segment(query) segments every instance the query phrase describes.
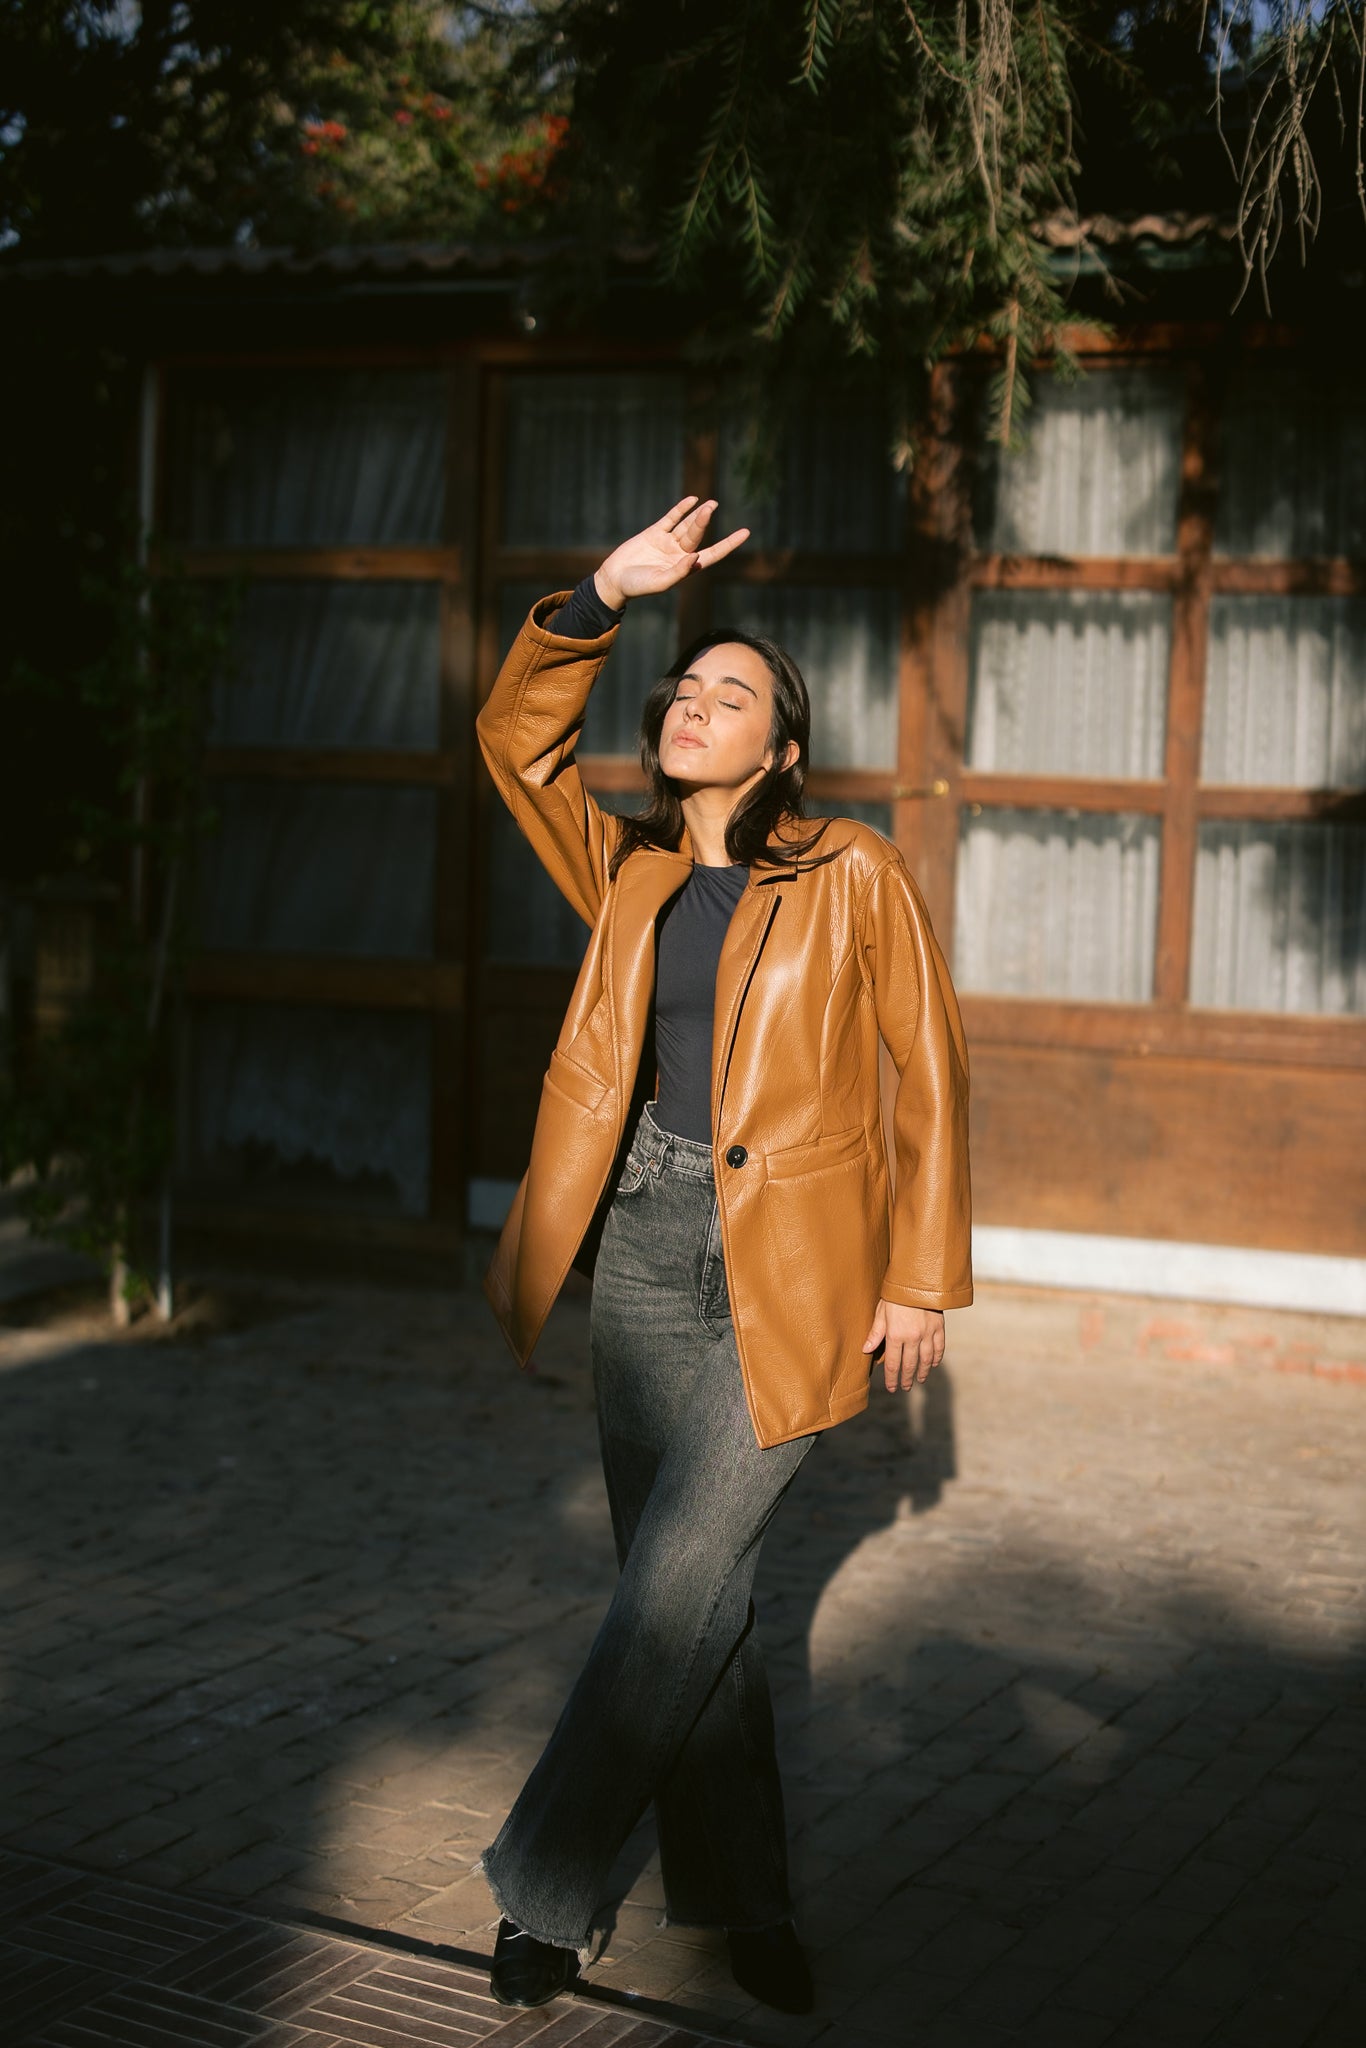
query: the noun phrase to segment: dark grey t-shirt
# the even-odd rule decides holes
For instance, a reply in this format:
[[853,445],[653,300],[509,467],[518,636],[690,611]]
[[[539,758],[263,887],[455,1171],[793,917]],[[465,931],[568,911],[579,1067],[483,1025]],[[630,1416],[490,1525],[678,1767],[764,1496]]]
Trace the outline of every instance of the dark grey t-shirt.
[[[656,1053],[659,1079],[656,1119],[662,1129],[705,1144],[712,1139],[710,1098],[715,983],[721,950],[729,923],[749,877],[744,864],[717,868],[699,865],[658,919],[655,1018]],[[596,638],[623,616],[602,603],[591,576],[582,581],[564,605],[548,622],[551,630],[570,638]]]
[[750,870],[742,863],[719,868],[695,865],[688,881],[662,913],[657,924],[657,961],[655,1007],[656,1052],[659,1080],[655,1119],[663,1129],[705,1144],[712,1140],[710,1100],[715,986],[720,954],[731,918],[747,883]]

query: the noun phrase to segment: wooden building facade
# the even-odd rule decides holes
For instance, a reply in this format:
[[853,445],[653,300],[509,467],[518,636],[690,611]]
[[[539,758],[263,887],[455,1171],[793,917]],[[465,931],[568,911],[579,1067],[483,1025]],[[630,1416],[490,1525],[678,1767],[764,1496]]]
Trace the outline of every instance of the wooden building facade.
[[749,503],[738,472],[739,425],[688,370],[666,332],[543,338],[482,317],[414,340],[396,294],[390,333],[269,347],[149,347],[143,441],[145,514],[197,577],[250,577],[215,715],[211,766],[221,823],[207,851],[183,1080],[182,1201],[197,1221],[439,1247],[497,1223],[526,1157],[540,1078],[585,940],[495,802],[472,743],[475,712],[533,598],[574,584],[615,541],[687,491],[713,496],[754,538],[716,574],[631,611],[590,712],[581,750],[588,784],[614,806],[636,799],[635,720],[644,692],[683,637],[726,619],[774,634],[803,665],[814,706],[812,809],[862,816],[897,841],[921,880],[962,994],[973,1064],[975,1209],[987,1245],[1062,1232],[1086,1281],[1088,1240],[1326,1255],[1361,1274],[1366,1241],[1366,393],[1306,336],[1175,317],[1081,340],[1084,377],[1039,376],[1026,448],[1002,457],[981,431],[986,367],[967,360],[942,369],[914,481],[893,474],[874,411],[814,409],[794,428],[772,498]]

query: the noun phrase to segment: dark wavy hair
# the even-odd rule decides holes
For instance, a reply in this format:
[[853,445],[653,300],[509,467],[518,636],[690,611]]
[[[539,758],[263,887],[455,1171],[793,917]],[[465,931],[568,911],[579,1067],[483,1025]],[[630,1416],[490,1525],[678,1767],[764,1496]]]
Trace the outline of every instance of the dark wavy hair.
[[[645,847],[677,850],[684,828],[683,806],[675,784],[661,770],[659,751],[663,723],[680,681],[703,652],[720,644],[738,644],[753,650],[767,665],[772,685],[772,716],[769,739],[774,763],[736,805],[727,822],[724,845],[731,862],[794,869],[805,863],[830,822],[822,819],[811,834],[772,845],[772,834],[784,819],[805,819],[803,792],[809,766],[810,702],[803,675],[792,657],[772,640],[738,629],[718,627],[695,639],[676,659],[650,693],[643,708],[640,732],[640,757],[650,790],[645,809],[622,820],[622,832],[609,861],[612,879],[632,852]],[[785,770],[777,765],[794,739],[799,749],[796,761]]]

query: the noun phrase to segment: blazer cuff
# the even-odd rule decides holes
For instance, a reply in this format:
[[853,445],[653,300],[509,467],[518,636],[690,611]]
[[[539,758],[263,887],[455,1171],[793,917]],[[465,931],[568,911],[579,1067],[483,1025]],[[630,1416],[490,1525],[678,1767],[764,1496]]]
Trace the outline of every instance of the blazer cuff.
[[562,635],[543,623],[543,615],[553,614],[567,603],[573,592],[562,591],[535,601],[522,630],[539,646],[580,650],[585,648],[609,650],[620,627],[620,620],[593,639],[577,639]]
[[973,1300],[973,1288],[970,1280],[950,1288],[918,1287],[902,1283],[887,1275],[881,1284],[881,1299],[906,1306],[940,1310],[956,1309],[970,1306]]

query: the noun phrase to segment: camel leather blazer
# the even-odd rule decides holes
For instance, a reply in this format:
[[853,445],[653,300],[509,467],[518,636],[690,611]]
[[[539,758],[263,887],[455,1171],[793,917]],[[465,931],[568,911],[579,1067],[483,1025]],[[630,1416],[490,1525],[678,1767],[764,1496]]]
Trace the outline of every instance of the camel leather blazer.
[[[871,1358],[861,1350],[879,1301],[945,1309],[971,1302],[967,1055],[955,993],[920,894],[897,848],[864,824],[836,820],[812,853],[836,857],[796,871],[753,866],[724,941],[716,982],[711,1088],[716,1211],[746,1402],[761,1447],[838,1424],[868,1405]],[[691,849],[634,851],[610,881],[609,862],[621,825],[585,791],[574,756],[591,688],[619,629],[588,642],[561,638],[539,622],[568,599],[562,592],[533,606],[477,722],[482,751],[500,795],[556,885],[592,931],[586,955],[543,1085],[530,1158],[484,1286],[513,1354],[526,1365],[563,1283],[602,1219],[631,1130],[652,1006],[656,917],[692,871]],[[889,1056],[886,1118],[880,1086],[880,1040]]]

